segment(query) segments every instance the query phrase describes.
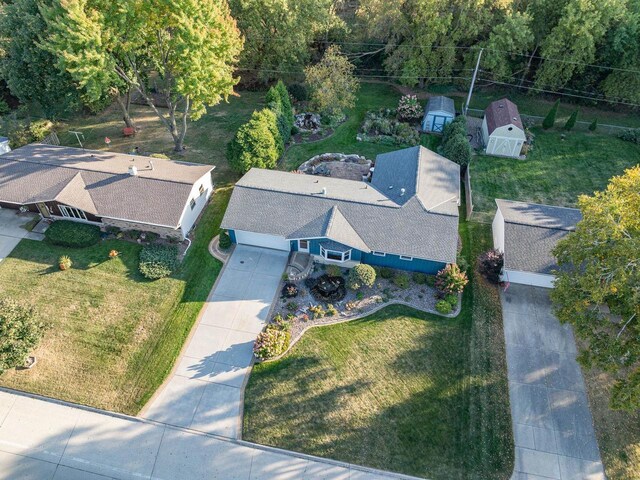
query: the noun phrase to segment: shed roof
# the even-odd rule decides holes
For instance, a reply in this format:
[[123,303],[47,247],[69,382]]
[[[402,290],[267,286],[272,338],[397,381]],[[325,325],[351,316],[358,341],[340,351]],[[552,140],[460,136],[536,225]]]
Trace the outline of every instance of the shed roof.
[[558,268],[552,251],[558,241],[575,229],[576,225],[582,218],[580,210],[576,209],[496,199],[496,203],[505,220],[504,233],[505,237],[504,256],[504,265],[506,269],[545,274],[551,274],[553,270]]
[[[23,205],[39,202],[55,201],[84,210],[95,215],[137,222],[177,227],[194,184],[215,167],[210,166],[138,156],[40,144],[31,144],[17,149],[0,156],[0,201]],[[128,168],[132,165],[138,168],[138,175],[129,175]]]
[[517,106],[512,102],[506,98],[505,98],[492,102],[485,111],[485,116],[489,135],[491,135],[495,129],[508,125],[513,125],[524,131],[523,125]]
[[433,96],[429,98],[426,109],[426,113],[437,111],[441,111],[449,113],[453,116],[455,116],[455,109],[454,100],[448,97],[442,96]]

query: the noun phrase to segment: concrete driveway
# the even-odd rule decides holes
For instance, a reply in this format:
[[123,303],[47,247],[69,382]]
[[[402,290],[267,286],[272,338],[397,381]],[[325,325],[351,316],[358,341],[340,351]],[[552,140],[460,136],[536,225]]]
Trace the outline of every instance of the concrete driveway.
[[265,324],[288,258],[288,252],[238,245],[227,262],[203,310],[193,333],[186,345],[172,375],[141,413],[141,417],[167,424],[236,439],[239,433],[242,405],[242,388],[253,358],[253,343]]
[[10,254],[20,241],[24,238],[29,238],[35,240],[41,240],[45,237],[40,234],[32,233],[23,228],[35,215],[24,214],[18,215],[16,210],[8,209],[0,209],[0,262]]
[[79,408],[59,402],[39,399],[0,390],[0,480],[214,480],[270,480],[274,479],[375,480],[409,477],[384,473],[350,465],[217,438],[194,432],[114,414]]
[[605,479],[581,371],[576,361],[576,347],[570,326],[560,324],[553,314],[547,289],[511,284],[502,297],[510,399],[515,442],[515,465],[513,479],[518,480],[533,479],[588,480]]

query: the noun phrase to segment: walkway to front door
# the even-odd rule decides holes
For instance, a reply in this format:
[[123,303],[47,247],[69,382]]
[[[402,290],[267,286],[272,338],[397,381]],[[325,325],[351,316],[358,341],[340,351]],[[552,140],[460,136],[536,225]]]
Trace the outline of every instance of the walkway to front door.
[[201,314],[192,336],[185,347],[173,373],[139,416],[168,424],[235,439],[239,433],[241,412],[242,387],[253,358],[253,343],[265,324],[273,300],[275,296],[288,258],[287,252],[238,244],[225,266],[210,297]]

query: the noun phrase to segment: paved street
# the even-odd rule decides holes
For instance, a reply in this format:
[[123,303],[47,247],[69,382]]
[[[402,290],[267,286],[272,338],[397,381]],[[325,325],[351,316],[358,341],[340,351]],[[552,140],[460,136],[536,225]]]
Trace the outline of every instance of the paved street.
[[256,336],[263,328],[288,258],[288,252],[238,245],[228,261],[201,315],[199,322],[180,359],[174,373],[142,412],[141,417],[167,424],[231,438],[237,438],[240,419],[242,386],[252,361],[252,349]]
[[581,370],[575,359],[576,348],[571,328],[566,325],[561,325],[552,313],[547,289],[511,284],[502,297],[510,398],[516,450],[513,480],[559,479],[564,480],[593,480],[605,478],[596,440]]
[[0,390],[0,480],[198,480],[266,480],[307,479],[378,480],[409,477],[388,475],[342,464],[268,450],[133,418],[77,408],[69,405],[37,399]]

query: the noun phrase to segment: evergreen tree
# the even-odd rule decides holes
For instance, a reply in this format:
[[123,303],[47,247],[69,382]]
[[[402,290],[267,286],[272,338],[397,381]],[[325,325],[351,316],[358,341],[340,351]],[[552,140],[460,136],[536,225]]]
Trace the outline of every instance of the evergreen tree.
[[542,125],[545,130],[552,128],[554,126],[555,122],[560,101],[561,100],[557,100],[552,107],[544,119]]
[[265,101],[269,109],[270,109],[276,114],[278,129],[283,142],[285,144],[289,141],[293,124],[293,113],[291,103],[286,88],[280,80],[276,85],[272,86],[268,91],[265,97]]
[[588,128],[591,132],[595,132],[597,128],[598,125],[598,121],[596,117],[591,123]]
[[232,169],[242,174],[253,168],[267,168],[272,169],[276,167],[278,159],[282,153],[282,140],[278,131],[276,114],[271,109],[264,109],[260,111],[254,111],[249,121],[240,127],[227,147],[227,159]]
[[573,129],[577,121],[578,113],[578,109],[576,109],[570,116],[564,126],[565,131],[569,131]]

